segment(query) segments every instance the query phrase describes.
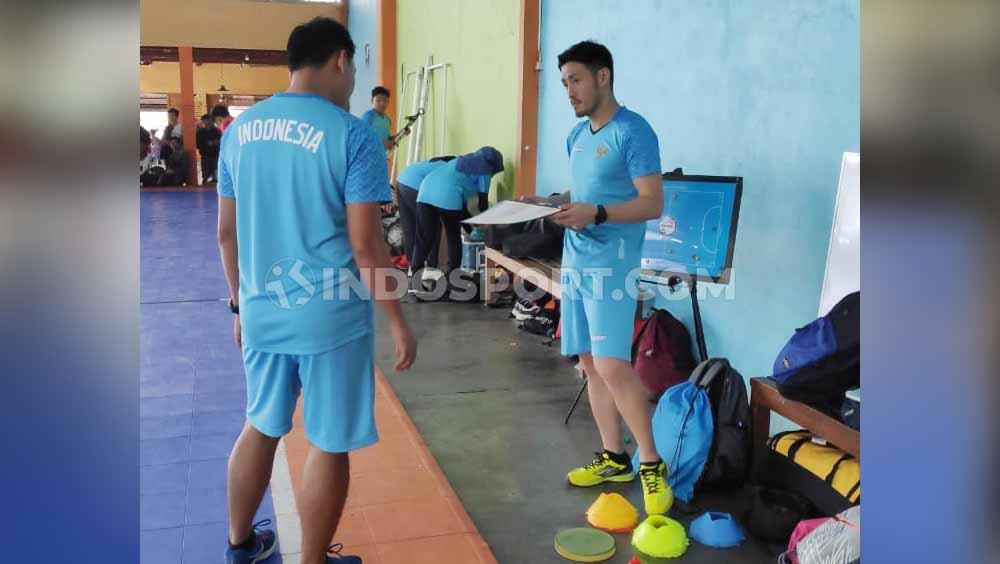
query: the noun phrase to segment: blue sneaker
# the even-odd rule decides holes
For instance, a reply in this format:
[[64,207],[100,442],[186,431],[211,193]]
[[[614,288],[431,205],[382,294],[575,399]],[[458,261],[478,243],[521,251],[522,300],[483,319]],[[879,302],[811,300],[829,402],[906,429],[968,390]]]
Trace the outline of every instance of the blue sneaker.
[[340,543],[329,546],[328,551],[327,564],[362,564],[362,560],[360,557],[351,555],[343,556],[340,553],[344,546]]
[[263,529],[262,527],[272,524],[270,519],[265,519],[253,524],[253,529],[255,540],[255,547],[251,550],[228,547],[225,553],[225,564],[256,564],[265,561],[271,556],[275,549],[276,545],[276,536],[273,530],[269,529]]

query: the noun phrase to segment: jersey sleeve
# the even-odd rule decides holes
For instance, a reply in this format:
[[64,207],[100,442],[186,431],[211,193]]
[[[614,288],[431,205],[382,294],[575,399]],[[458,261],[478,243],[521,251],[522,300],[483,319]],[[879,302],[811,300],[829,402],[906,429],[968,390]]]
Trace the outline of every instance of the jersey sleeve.
[[662,174],[658,139],[650,124],[636,115],[636,119],[630,120],[624,131],[622,148],[629,177],[633,179],[652,174]]
[[376,138],[374,130],[359,120],[349,119],[347,123],[348,128],[347,143],[347,171],[345,179],[345,203],[385,202],[392,199],[390,190],[385,152],[382,146]]
[[218,160],[217,171],[217,192],[218,196],[233,199],[235,198],[234,186],[226,151],[224,151]]

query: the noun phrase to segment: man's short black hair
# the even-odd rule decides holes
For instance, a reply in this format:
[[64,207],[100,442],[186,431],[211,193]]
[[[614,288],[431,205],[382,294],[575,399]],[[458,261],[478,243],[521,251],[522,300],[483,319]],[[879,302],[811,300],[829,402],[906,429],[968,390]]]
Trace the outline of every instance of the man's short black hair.
[[210,115],[214,118],[218,117],[225,118],[230,116],[227,106],[219,104],[213,107]]
[[168,109],[167,113],[170,114],[175,115],[179,115],[179,110],[176,108],[172,107]]
[[558,68],[561,69],[566,63],[573,62],[580,63],[588,67],[591,72],[596,74],[601,68],[608,68],[610,73],[610,83],[613,88],[614,75],[613,60],[610,51],[603,45],[591,40],[586,40],[573,45],[558,55]]
[[391,97],[390,91],[386,88],[382,86],[376,86],[371,92],[371,97],[373,98],[379,95],[383,95],[387,97]]
[[355,45],[348,30],[340,23],[329,17],[316,17],[308,22],[297,26],[292,30],[287,43],[288,66],[291,72],[306,67],[320,67],[326,64],[330,58],[340,51],[346,51],[348,58],[353,59],[355,52]]

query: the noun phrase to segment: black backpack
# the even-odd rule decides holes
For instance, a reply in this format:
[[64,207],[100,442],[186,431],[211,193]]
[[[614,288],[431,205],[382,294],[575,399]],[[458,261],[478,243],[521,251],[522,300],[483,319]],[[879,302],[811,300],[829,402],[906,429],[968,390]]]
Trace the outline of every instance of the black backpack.
[[707,391],[713,419],[713,439],[706,464],[695,490],[705,487],[723,489],[734,489],[742,487],[749,478],[751,466],[751,447],[752,443],[751,426],[752,419],[744,377],[730,365],[727,359],[716,358],[710,360],[711,365],[704,372],[719,371],[710,381]]
[[860,386],[860,291],[846,295],[824,318],[829,323],[835,342],[834,350],[827,355],[803,366],[787,376],[776,378],[778,391],[787,398],[805,403],[834,416],[840,410],[846,391]]
[[538,219],[524,223],[522,232],[509,234],[502,240],[501,249],[504,254],[510,257],[518,258],[522,257],[553,260],[560,259],[562,255],[564,228],[543,219]]

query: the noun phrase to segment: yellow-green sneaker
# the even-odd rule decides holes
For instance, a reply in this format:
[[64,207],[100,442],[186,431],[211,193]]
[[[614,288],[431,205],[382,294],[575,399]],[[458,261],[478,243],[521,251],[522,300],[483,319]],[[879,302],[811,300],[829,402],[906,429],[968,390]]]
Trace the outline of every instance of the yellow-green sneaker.
[[661,460],[657,463],[641,463],[638,473],[642,487],[645,510],[648,515],[662,515],[667,513],[671,507],[674,501],[672,490],[666,482],[665,477],[667,471],[665,463]]
[[569,483],[575,486],[584,487],[594,486],[606,482],[631,482],[635,476],[633,472],[631,461],[627,458],[624,464],[616,462],[611,458],[608,451],[594,453],[596,457],[593,461],[585,466],[576,468],[570,471],[567,476]]

